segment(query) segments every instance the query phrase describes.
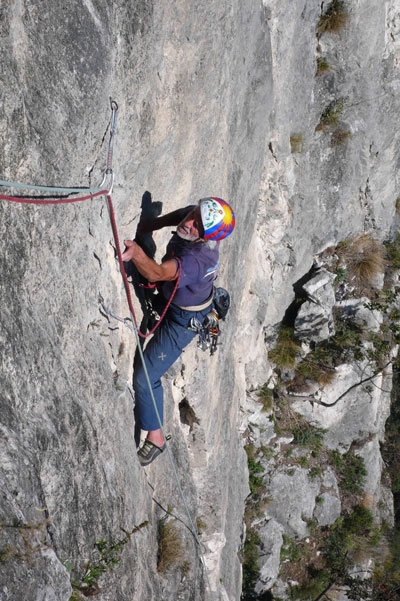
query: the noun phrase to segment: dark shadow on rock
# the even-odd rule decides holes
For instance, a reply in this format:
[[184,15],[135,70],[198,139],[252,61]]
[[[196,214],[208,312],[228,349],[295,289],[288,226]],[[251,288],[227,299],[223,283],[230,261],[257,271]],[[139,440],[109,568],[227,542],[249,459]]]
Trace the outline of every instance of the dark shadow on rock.
[[301,305],[309,298],[303,287],[306,283],[312,279],[319,270],[319,268],[313,265],[308,272],[293,284],[293,290],[295,294],[295,299],[289,306],[286,310],[283,318],[282,323],[284,326],[293,328],[299,310]]
[[[143,315],[139,330],[143,335],[147,332],[151,315],[151,306],[154,294],[154,288],[148,288],[148,281],[138,271],[132,262],[125,262],[124,267],[126,274],[131,280],[136,296],[140,303]],[[154,241],[152,232],[140,233],[140,226],[145,222],[151,219],[157,218],[162,212],[162,202],[152,202],[151,193],[147,191],[142,195],[141,212],[137,228],[136,234],[134,239],[137,243],[144,251],[149,258],[154,259],[156,251],[156,245]],[[143,347],[143,338],[141,341]]]
[[191,431],[192,431],[194,423],[198,424],[200,423],[193,409],[185,397],[179,404],[179,410],[181,423],[184,424],[189,425]]

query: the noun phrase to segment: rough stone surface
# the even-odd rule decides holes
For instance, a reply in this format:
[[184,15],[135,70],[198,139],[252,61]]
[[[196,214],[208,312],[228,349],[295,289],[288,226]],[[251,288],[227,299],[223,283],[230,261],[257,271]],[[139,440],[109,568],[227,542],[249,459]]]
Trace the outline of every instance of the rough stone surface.
[[271,476],[268,483],[268,487],[272,499],[267,508],[267,517],[272,518],[282,526],[291,538],[304,538],[308,533],[307,519],[312,519],[315,504],[315,500],[320,488],[320,483],[317,479],[311,480],[307,474],[307,470],[295,467],[276,470]]
[[334,334],[334,328],[332,310],[335,304],[335,295],[332,284],[335,277],[334,275],[325,270],[321,270],[306,283],[302,287],[307,296],[308,300],[302,303],[297,314],[295,321],[295,336],[301,340],[307,339],[309,341],[317,343],[327,339]]
[[280,552],[282,544],[282,528],[275,520],[270,519],[264,527],[260,529],[261,548],[260,561],[260,572],[259,581],[257,585],[257,592],[270,588],[278,576],[280,567]]
[[351,299],[339,302],[337,306],[343,310],[346,316],[350,319],[362,330],[370,332],[379,332],[383,319],[382,313],[375,309],[371,309],[368,307],[369,299],[364,297],[359,299]]
[[353,441],[363,441],[372,436],[381,437],[384,430],[384,425],[390,412],[391,369],[390,365],[383,373],[374,374],[373,366],[363,362],[363,364],[344,364],[337,367],[335,380],[324,387],[320,399],[324,404],[311,398],[307,400],[295,401],[293,406],[311,422],[328,431],[324,436],[324,443],[330,448],[342,451],[348,451]]
[[333,524],[337,519],[340,515],[341,511],[341,504],[340,499],[336,496],[329,494],[331,493],[323,492],[319,497],[319,501],[314,510],[314,516],[320,526],[325,526]]
[[[120,238],[134,237],[143,192],[149,191],[166,212],[211,193],[227,198],[236,210],[237,230],[222,246],[220,280],[232,295],[232,308],[223,328],[223,344],[213,359],[191,346],[166,377],[166,428],[172,435],[171,452],[191,516],[204,524],[201,536],[209,579],[204,573],[169,458],[165,454],[145,472],[138,465],[134,440],[132,364],[136,343],[131,331],[99,311],[99,292],[115,314],[128,316],[105,199],[59,206],[36,207],[0,201],[0,354],[1,384],[0,549],[9,553],[0,573],[0,601],[29,601],[69,601],[72,579],[81,579],[86,564],[98,561],[95,542],[120,540],[122,529],[133,533],[121,553],[120,563],[101,578],[99,601],[134,599],[240,600],[242,574],[238,553],[242,544],[244,503],[249,491],[244,443],[248,394],[271,378],[266,342],[293,300],[293,284],[312,267],[316,253],[350,236],[370,230],[382,241],[393,229],[399,187],[400,11],[396,1],[352,3],[349,22],[342,31],[317,38],[316,28],[322,5],[311,0],[253,1],[164,2],[88,0],[63,3],[18,1],[1,3],[0,179],[50,185],[83,186],[100,183],[106,162],[111,97],[118,101],[118,125],[114,148],[114,201]],[[331,408],[300,400],[296,409],[312,422],[328,429],[324,442],[331,448],[348,449],[353,441],[382,440],[389,404],[390,374],[374,379],[372,392],[359,386],[336,403],[339,396],[365,376],[346,365],[320,398]],[[277,577],[281,530],[298,537],[308,533],[302,516],[312,517],[320,484],[297,467],[290,476],[274,456],[267,479],[272,501],[267,514],[269,529],[262,536],[266,551],[260,590],[271,587]],[[162,576],[157,571],[157,525],[169,507],[178,519],[187,564]],[[335,146],[332,132],[316,128],[327,105],[344,97],[340,125],[351,134],[343,145]],[[379,462],[368,442],[361,451],[372,466],[366,489],[377,503],[389,494],[379,489]],[[192,429],[181,422],[178,403],[186,397],[198,420]],[[263,435],[263,416],[252,406],[259,445],[274,443],[271,428]],[[325,56],[331,68],[324,75],[316,76],[316,58]],[[154,238],[159,258],[170,232],[157,232]],[[65,561],[73,566],[71,576],[64,568]],[[296,150],[293,140],[303,140]]]

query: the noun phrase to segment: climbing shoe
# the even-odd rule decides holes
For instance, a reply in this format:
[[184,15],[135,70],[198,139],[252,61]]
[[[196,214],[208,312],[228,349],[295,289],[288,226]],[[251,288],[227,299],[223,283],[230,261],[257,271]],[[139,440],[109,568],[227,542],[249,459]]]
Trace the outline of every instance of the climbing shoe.
[[164,443],[163,447],[159,447],[152,442],[146,439],[142,446],[137,453],[140,464],[144,467],[148,466],[151,463],[165,450],[166,444]]

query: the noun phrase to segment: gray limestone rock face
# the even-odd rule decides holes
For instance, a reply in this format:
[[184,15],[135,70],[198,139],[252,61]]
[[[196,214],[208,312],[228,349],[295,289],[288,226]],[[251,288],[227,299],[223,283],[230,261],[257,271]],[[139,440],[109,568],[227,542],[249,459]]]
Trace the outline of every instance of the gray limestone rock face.
[[271,500],[267,507],[267,517],[272,518],[280,525],[285,528],[285,532],[292,538],[304,538],[308,533],[307,519],[312,519],[315,503],[315,499],[320,489],[320,482],[316,479],[309,479],[307,470],[297,467],[280,468],[269,476],[268,488]]
[[339,498],[327,492],[324,492],[318,497],[317,504],[314,510],[314,516],[320,526],[325,526],[334,524],[334,523],[341,514],[341,503]]
[[[85,566],[99,562],[97,543],[105,539],[111,545],[130,532],[115,566],[98,580],[102,599],[178,599],[182,601],[240,600],[243,569],[237,555],[242,543],[244,504],[249,491],[243,435],[255,414],[261,447],[266,418],[247,401],[246,395],[269,380],[268,339],[293,299],[293,287],[323,249],[359,232],[372,231],[379,240],[387,239],[396,218],[400,127],[398,6],[394,0],[353,4],[348,25],[336,35],[315,36],[321,5],[311,0],[178,2],[88,0],[63,3],[17,1],[1,3],[0,180],[55,186],[96,186],[102,180],[107,160],[111,96],[119,105],[113,160],[114,182],[112,197],[120,240],[134,237],[145,191],[168,212],[211,194],[226,198],[236,211],[236,231],[222,244],[219,283],[230,291],[232,304],[216,356],[210,357],[191,345],[164,379],[166,430],[172,434],[171,451],[144,472],[137,462],[131,381],[137,340],[123,321],[129,315],[105,198],[75,204],[36,206],[0,201],[0,356],[1,380],[0,551],[5,558],[0,571],[0,601],[38,600],[69,601],[72,583],[84,578]],[[345,366],[320,398],[328,407],[300,400],[295,409],[311,422],[329,430],[324,440],[329,448],[348,449],[354,441],[382,440],[389,405],[390,373],[373,379],[374,390],[358,385],[363,378],[356,366]],[[302,538],[314,513],[320,484],[296,466],[291,474],[279,466],[267,476],[272,499],[263,540],[265,564],[260,560],[262,588],[271,586],[278,573],[280,531]],[[157,571],[158,525],[172,507],[185,551],[184,562],[163,575]],[[326,335],[331,313],[321,313],[319,290],[329,308],[332,292],[328,283],[311,290],[309,321]],[[377,503],[389,491],[379,491],[379,462],[372,458],[377,447],[366,445],[362,452],[372,471],[366,485]],[[341,99],[340,131],[318,127],[327,107]],[[192,429],[180,421],[179,404],[185,397],[197,417]],[[194,542],[180,486],[193,522],[202,521],[201,546]],[[162,255],[170,231],[154,234],[157,261]],[[99,294],[122,322],[108,316],[99,304]],[[330,70],[317,74],[317,58],[326,58]],[[6,195],[32,195],[34,191],[4,188]],[[273,440],[272,426],[266,424],[265,440]],[[140,320],[140,302],[133,299]]]
[[332,283],[336,276],[325,270],[320,270],[307,282],[302,287],[306,295],[308,300],[302,303],[297,314],[294,325],[296,337],[302,340],[306,340],[317,343],[327,339],[334,334],[334,325],[332,311],[335,304],[335,295]]
[[265,525],[260,525],[258,530],[261,542],[260,565],[260,573],[257,584],[256,591],[259,592],[270,589],[272,584],[277,580],[280,568],[280,552],[282,545],[282,527],[273,519],[269,519]]

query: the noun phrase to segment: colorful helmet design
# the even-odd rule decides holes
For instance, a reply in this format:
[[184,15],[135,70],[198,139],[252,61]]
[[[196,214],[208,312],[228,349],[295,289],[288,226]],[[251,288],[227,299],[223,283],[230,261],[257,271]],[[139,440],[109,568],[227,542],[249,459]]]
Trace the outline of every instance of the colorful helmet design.
[[202,221],[204,228],[204,239],[218,241],[230,235],[235,226],[235,215],[230,205],[220,198],[214,197],[210,197],[199,200]]

